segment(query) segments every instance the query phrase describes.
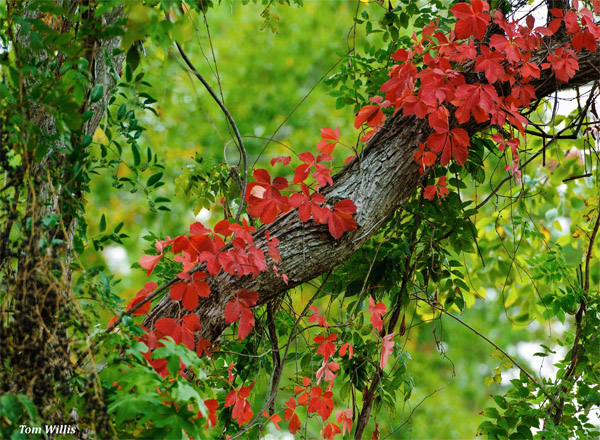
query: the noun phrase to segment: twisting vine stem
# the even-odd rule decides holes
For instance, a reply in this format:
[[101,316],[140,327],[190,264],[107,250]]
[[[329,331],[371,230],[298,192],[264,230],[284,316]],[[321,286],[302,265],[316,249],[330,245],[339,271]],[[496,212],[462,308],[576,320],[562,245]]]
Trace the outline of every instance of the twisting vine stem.
[[235,135],[242,159],[243,171],[243,183],[241,191],[241,197],[235,218],[235,222],[239,222],[239,219],[243,210],[244,202],[246,195],[246,189],[248,181],[247,155],[241,135],[233,118],[228,110],[211,87],[200,73],[196,69],[179,43],[175,42],[177,48],[182,58],[195,76],[197,77],[204,86],[226,116],[228,122],[233,129]]

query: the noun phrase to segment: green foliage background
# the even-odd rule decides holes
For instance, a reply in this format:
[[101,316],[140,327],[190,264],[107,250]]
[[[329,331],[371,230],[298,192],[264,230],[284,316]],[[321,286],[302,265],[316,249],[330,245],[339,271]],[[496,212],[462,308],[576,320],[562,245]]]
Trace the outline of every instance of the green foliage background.
[[[132,66],[138,52],[140,67],[122,73],[123,82],[134,86],[121,88],[109,110],[115,126],[101,126],[89,147],[99,171],[91,179],[84,218],[88,242],[80,258],[84,267],[98,269],[95,278],[88,273],[75,275],[80,292],[96,289],[107,292],[102,301],[81,297],[81,304],[95,332],[102,332],[118,304],[126,304],[148,280],[135,262],[153,246],[154,238],[184,234],[196,217],[209,226],[221,220],[225,208],[212,206],[210,213],[202,210],[226,195],[230,201],[239,191],[225,164],[238,165],[238,158],[222,113],[194,77],[188,73],[170,39],[159,28],[147,42],[139,42],[150,24],[162,18],[140,3],[131,5],[123,49],[129,51],[128,66]],[[562,181],[597,168],[592,159],[564,158],[571,147],[589,151],[589,138],[558,142],[546,153],[546,161],[558,164],[556,169],[535,166],[524,169],[523,186],[512,182],[476,214],[467,212],[508,175],[503,171],[506,157],[492,154],[490,144],[482,139],[477,145],[479,159],[468,172],[453,167],[447,172],[453,192],[446,207],[429,204],[424,209],[433,242],[435,228],[455,230],[447,246],[436,254],[454,262],[440,282],[421,293],[453,307],[448,310],[514,356],[529,371],[535,374],[530,355],[522,358],[526,341],[557,349],[557,338],[572,343],[576,292],[573,283],[586,248],[594,206],[598,204],[597,185],[592,178]],[[224,1],[207,14],[210,39],[202,16],[195,12],[177,16],[169,34],[177,37],[200,72],[221,93],[245,140],[250,164],[266,168],[271,158],[315,149],[321,127],[340,127],[343,141],[354,146],[358,133],[353,127],[355,106],[365,102],[385,75],[385,54],[377,51],[387,40],[379,28],[395,27],[385,22],[384,8],[378,4],[360,5],[358,15],[356,2],[307,0],[302,8],[272,3],[265,16],[265,4]],[[405,314],[409,334],[403,358],[408,372],[404,390],[411,395],[394,407],[377,405],[374,412],[383,438],[472,438],[485,417],[495,419],[498,400],[491,396],[512,390],[508,380],[520,375],[488,342],[447,315],[429,323],[430,318],[440,316],[431,307],[412,301]],[[356,300],[356,282],[364,280],[376,248],[390,235],[369,281],[374,296],[382,298],[406,251],[408,234],[396,226],[411,216],[399,213],[365,248],[335,272],[336,282],[326,286],[347,296],[325,296],[316,304],[343,318],[347,304]],[[301,307],[315,291],[314,286],[306,285],[289,293],[294,306]],[[400,17],[398,39],[406,39],[422,23]],[[109,364],[118,354],[119,340],[112,334],[104,348]],[[193,399],[193,391],[178,380],[170,384],[174,395]],[[149,396],[160,379],[149,367],[137,378],[153,378],[144,387]],[[290,377],[303,368],[300,354],[287,365],[284,377]],[[105,146],[110,138],[123,143],[122,161]],[[140,137],[130,149],[116,134],[117,130]],[[254,395],[257,409],[263,400],[267,384],[258,382]],[[192,176],[213,180],[190,191]],[[125,390],[122,405],[143,405]],[[594,287],[600,283],[597,259],[590,279]],[[241,350],[230,330],[223,343]],[[309,435],[318,436],[320,427],[313,419],[308,426]],[[549,110],[542,104],[535,117],[547,121]],[[573,118],[563,114],[552,121],[557,127]],[[597,365],[598,353],[590,350],[589,366]],[[473,239],[467,216],[478,230],[477,240]],[[338,163],[351,153],[337,148]],[[289,394],[281,392],[277,407],[281,408]],[[354,59],[344,58],[357,42]],[[296,353],[306,350],[306,344],[300,340]],[[535,141],[526,147],[537,151],[541,146]],[[348,403],[336,384],[337,398]],[[139,358],[138,346],[127,352]],[[154,273],[157,282],[169,273]],[[213,60],[213,51],[217,61],[219,82]],[[107,378],[117,373],[107,368]],[[351,28],[355,17],[360,27]],[[415,210],[416,200],[406,206]],[[367,433],[376,428],[371,421]],[[281,384],[289,391],[291,382]],[[309,331],[306,340],[317,334]]]
[[[209,13],[208,19],[224,100],[244,136],[275,137],[264,153],[265,139],[244,138],[251,162],[265,168],[270,158],[291,153],[280,142],[297,152],[312,149],[319,139],[318,128],[339,126],[343,137],[351,144],[356,135],[352,126],[354,117],[352,105],[337,110],[331,87],[320,80],[339,72],[341,58],[353,45],[352,21],[357,8],[354,3],[339,1],[307,1],[302,8],[278,7],[277,33],[260,31],[263,6],[229,1]],[[142,271],[129,268],[150,244],[142,238],[151,230],[162,236],[182,234],[194,220],[194,205],[201,200],[187,200],[175,194],[175,180],[186,167],[200,166],[193,159],[197,155],[203,159],[202,167],[208,172],[223,162],[225,152],[230,163],[237,163],[237,154],[229,136],[223,115],[196,79],[186,72],[174,47],[149,41],[140,64],[151,87],[140,86],[138,90],[151,94],[156,100],[156,116],[146,111],[141,120],[146,129],[140,139],[142,150],[149,145],[164,162],[164,185],[155,194],[171,199],[168,211],[150,211],[146,200],[138,194],[112,188],[112,179],[100,175],[93,181],[86,217],[90,231],[97,231],[100,217],[106,215],[108,229],[121,222],[126,223],[122,230],[129,236],[122,244],[127,256],[122,265],[111,268],[120,282],[114,289],[124,299],[132,298],[146,280]],[[406,348],[412,358],[406,363],[416,385],[411,398],[391,415],[382,410],[377,419],[382,433],[386,433],[401,420],[407,422],[392,438],[472,438],[482,420],[481,409],[494,404],[491,395],[506,389],[506,385],[493,384],[487,389],[483,382],[501,362],[493,357],[495,349],[461,325],[447,317],[442,319],[443,327],[426,324],[414,327]],[[503,308],[500,295],[496,293],[465,311],[461,318],[516,356],[517,343],[525,341],[538,341],[553,347],[553,339],[546,335],[549,324],[524,326],[512,324]],[[498,289],[503,283],[510,257],[498,244],[498,227],[511,234],[510,215],[504,215],[495,226],[494,205],[489,205],[477,225],[483,236],[479,244],[487,265],[482,267],[477,256],[462,261],[470,270],[463,270],[471,286],[484,297],[486,288]],[[218,89],[210,45],[202,18],[195,14],[183,18],[180,33],[184,48],[201,73]],[[544,185],[545,201],[534,208],[540,218],[557,205],[567,217],[573,202],[560,195],[551,185]],[[509,276],[506,294],[510,304],[532,288],[518,276]],[[363,27],[358,27],[356,37],[360,54],[365,42],[382,43],[378,35],[365,36]],[[86,264],[106,264],[106,255],[89,249],[85,258]],[[308,285],[292,294],[301,304],[314,290]],[[569,261],[576,264],[581,256],[581,245],[568,242],[568,249],[578,248]],[[210,224],[221,219],[222,210],[214,210],[206,223]],[[476,196],[475,186],[465,190],[467,198]],[[553,238],[562,233],[549,225]],[[142,19],[134,8],[131,20]],[[504,173],[497,171],[496,181],[504,178]],[[493,170],[497,165],[491,161],[487,170]],[[128,174],[121,166],[118,176]],[[521,317],[520,323],[527,323],[529,319]],[[101,325],[110,317],[105,313]],[[537,253],[534,245],[529,255]],[[443,345],[435,343],[441,337]],[[100,132],[96,140],[103,140]]]

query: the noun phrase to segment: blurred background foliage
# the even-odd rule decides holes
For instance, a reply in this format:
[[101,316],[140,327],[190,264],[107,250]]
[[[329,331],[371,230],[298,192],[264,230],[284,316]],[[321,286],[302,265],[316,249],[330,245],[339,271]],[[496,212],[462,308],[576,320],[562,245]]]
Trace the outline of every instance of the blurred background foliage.
[[[366,9],[376,17],[386,11],[378,4],[357,6],[356,1],[308,1],[301,7],[272,7],[265,23],[265,5],[225,0],[207,15],[210,38],[203,17],[194,12],[175,17],[179,39],[200,72],[221,95],[245,140],[250,164],[267,168],[270,158],[314,149],[321,127],[340,127],[342,138],[348,145],[356,144],[353,104],[339,109],[340,85],[332,76],[348,66],[343,58],[357,41],[357,51],[367,57],[371,45],[383,44],[381,34],[365,35],[365,27],[352,28],[353,19]],[[554,299],[560,302],[560,289],[565,289],[583,255],[590,206],[596,206],[595,185],[590,178],[562,181],[588,172],[592,165],[585,139],[558,142],[546,153],[546,166],[533,165],[523,170],[523,185],[508,183],[472,220],[478,232],[477,245],[464,252],[450,251],[461,265],[458,269],[467,288],[461,288],[466,307],[461,319],[505,349],[533,374],[555,375],[552,363],[560,359],[551,353],[533,357],[542,344],[565,355],[555,341],[570,329],[569,319],[546,321],[545,309],[553,305],[540,302],[540,293],[557,292]],[[160,41],[147,40],[140,61],[144,76],[136,84],[136,92],[146,98],[154,111],[139,112],[139,123],[144,128],[138,141],[143,157],[149,146],[157,157],[148,162],[150,170],[137,177],[126,164],[138,160],[133,152],[124,148],[123,161],[111,175],[101,174],[93,177],[86,213],[89,240],[97,239],[97,247],[89,246],[81,258],[85,268],[104,264],[113,275],[113,292],[127,302],[147,282],[144,272],[135,266],[141,255],[152,246],[152,237],[184,234],[195,219],[212,226],[225,213],[217,198],[212,208],[195,194],[189,201],[182,194],[189,173],[217,177],[237,192],[225,164],[238,166],[238,157],[223,116],[213,100],[184,67],[175,47]],[[381,408],[376,414],[382,438],[473,438],[482,419],[482,408],[494,405],[490,395],[507,390],[508,380],[518,377],[518,370],[500,366],[505,360],[482,338],[446,315],[432,324],[427,320],[438,315],[428,307],[411,303],[407,310],[406,365],[415,385],[410,398],[392,411]],[[507,174],[504,170],[505,159],[485,151],[485,179],[467,178],[460,190],[461,200],[479,203]],[[337,273],[345,281],[355,280],[383,238],[379,236]],[[310,285],[291,292],[292,301],[300,307],[316,290]],[[320,299],[323,308],[331,301],[330,315],[344,314],[344,302],[331,296]],[[132,7],[130,22],[147,20],[146,9]],[[132,102],[133,96],[118,96],[110,112]],[[148,185],[148,178],[160,172],[162,185]],[[301,366],[291,361],[284,376],[293,375]],[[111,315],[103,312],[95,324],[103,328]],[[556,127],[569,118],[567,110],[553,120]],[[136,184],[117,189],[123,178],[132,177]],[[96,147],[107,140],[101,129],[95,136]],[[257,403],[268,385],[257,382]],[[547,120],[549,113],[543,106],[538,110],[540,121]],[[103,160],[100,147],[94,150],[98,161]],[[146,197],[143,186],[156,186]],[[320,427],[309,427],[309,432],[316,436]],[[595,286],[600,281],[596,270],[592,281]],[[279,408],[287,396],[280,392]],[[536,141],[526,148],[538,151]],[[339,159],[349,155],[338,148]],[[406,36],[415,30],[407,23]],[[458,316],[461,306],[450,310]],[[574,147],[571,159],[564,157]]]

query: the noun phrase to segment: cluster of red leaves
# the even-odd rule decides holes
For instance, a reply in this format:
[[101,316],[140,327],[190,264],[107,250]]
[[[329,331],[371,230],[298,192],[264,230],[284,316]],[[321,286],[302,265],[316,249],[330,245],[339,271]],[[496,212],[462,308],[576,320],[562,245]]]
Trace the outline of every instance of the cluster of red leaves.
[[[169,247],[175,255],[174,260],[183,264],[183,269],[177,276],[179,280],[170,287],[171,300],[180,301],[185,310],[192,312],[196,309],[201,298],[209,298],[210,292],[209,277],[224,272],[238,276],[250,275],[254,277],[267,269],[266,252],[254,245],[254,228],[243,219],[241,225],[224,220],[216,224],[212,231],[198,222],[191,225],[189,234],[156,242],[156,255],[143,255],[138,263],[151,275]],[[318,224],[327,224],[331,235],[338,240],[345,231],[355,230],[357,226],[353,216],[357,208],[350,200],[344,199],[329,208],[323,195],[311,189],[306,182],[309,176],[315,179],[317,188],[332,184],[331,171],[324,163],[332,160],[331,154],[339,141],[339,129],[323,128],[321,132],[321,141],[317,146],[318,155],[307,152],[298,155],[302,162],[294,171],[293,185],[299,185],[299,191],[288,196],[281,194],[290,187],[290,182],[284,177],[272,177],[266,169],[256,169],[253,174],[255,181],[248,184],[246,201],[248,214],[266,224],[271,223],[279,216],[293,209],[298,209],[300,220],[306,223],[312,219]],[[196,343],[195,332],[202,329],[197,315],[191,314],[179,319],[165,318],[156,322],[154,330],[143,336],[151,350],[147,354],[147,360],[162,375],[168,375],[167,361],[163,359],[153,359],[151,354],[154,349],[160,347],[162,338],[171,337],[177,343],[182,343],[202,356],[210,353],[210,342],[200,337]],[[258,302],[258,293],[244,290],[237,292],[225,307],[225,320],[227,324],[238,323],[238,337],[240,341],[250,334],[254,326],[254,317],[252,309]],[[232,390],[225,400],[225,407],[233,406],[232,415],[240,426],[250,420],[253,414],[247,399],[253,386]],[[317,375],[319,381],[332,382],[340,365],[327,359],[335,353],[335,339],[338,335],[331,335],[329,343],[322,346],[323,364]],[[278,248],[279,239],[266,232],[267,253],[276,264],[282,261]],[[148,283],[129,304],[127,311],[144,301],[158,286],[153,283]],[[326,391],[320,399],[321,403],[314,401],[312,408],[324,415],[325,408],[333,407],[330,399],[331,391]],[[138,315],[148,313],[151,307],[148,301],[133,314]],[[271,165],[281,162],[285,166],[291,162],[289,156],[272,159]],[[324,326],[329,325],[318,313],[309,318]],[[216,416],[212,412],[207,423],[216,424]],[[286,274],[280,275],[273,264],[273,271],[287,283]],[[201,263],[206,265],[204,270],[197,270]],[[277,424],[278,420],[271,416],[269,420]],[[350,345],[350,358],[354,351]],[[234,383],[231,376],[229,382]]]
[[251,410],[251,406],[247,399],[256,382],[254,382],[249,386],[243,386],[238,389],[234,389],[228,393],[225,399],[225,407],[233,406],[232,413],[232,418],[237,421],[239,426],[250,421],[253,415],[253,411]]
[[447,188],[447,180],[446,176],[441,176],[435,184],[427,186],[424,191],[424,197],[429,200],[433,200],[436,196],[439,199],[444,199],[447,194],[449,194],[449,190]]
[[227,325],[239,321],[238,330],[238,337],[239,341],[245,338],[251,331],[254,326],[254,316],[251,307],[257,304],[258,298],[257,292],[244,290],[238,292],[236,296],[232,300],[228,302],[225,308],[225,318]]
[[[285,177],[276,177],[272,180],[269,171],[262,169],[255,170],[253,174],[256,181],[249,184],[246,198],[249,214],[264,223],[271,223],[278,217],[293,209],[298,209],[299,218],[304,223],[313,220],[318,224],[328,224],[329,231],[334,238],[338,239],[347,231],[355,230],[357,226],[353,216],[357,209],[350,199],[343,199],[330,208],[326,204],[326,198],[321,194],[311,189],[305,182],[310,174],[317,181],[317,188],[333,183],[331,176],[331,169],[326,167],[322,162],[332,160],[330,154],[321,154],[316,157],[309,152],[298,155],[302,163],[294,171],[293,184],[298,185],[300,190],[287,196],[281,194],[281,190],[290,188],[290,184]],[[316,170],[311,174],[311,170]]]
[[[201,298],[209,298],[211,290],[208,278],[223,272],[237,276],[250,275],[254,277],[267,269],[266,252],[254,245],[255,228],[242,219],[241,225],[224,220],[216,224],[212,230],[197,222],[191,225],[189,234],[155,242],[156,255],[142,255],[138,264],[147,271],[148,276],[152,274],[169,248],[174,255],[174,260],[182,264],[182,270],[177,276],[178,280],[170,286],[170,296],[173,301],[179,301],[186,311],[192,312],[197,308]],[[321,132],[321,141],[317,146],[318,155],[307,152],[298,155],[302,162],[294,171],[293,185],[299,185],[299,191],[287,196],[281,194],[290,187],[290,182],[284,177],[272,177],[266,169],[256,169],[253,174],[255,181],[248,184],[246,201],[248,214],[266,224],[271,223],[279,216],[293,209],[298,209],[300,220],[306,223],[312,219],[318,224],[327,224],[331,235],[338,240],[345,231],[355,230],[357,226],[353,216],[357,208],[350,200],[344,199],[329,208],[323,195],[311,189],[306,182],[309,176],[315,179],[317,191],[321,186],[332,185],[331,170],[323,163],[332,161],[331,154],[339,141],[339,129],[323,128]],[[169,336],[177,343],[182,343],[192,350],[196,350],[198,356],[210,355],[210,342],[195,335],[201,328],[198,316],[192,313],[179,319],[164,318],[156,322],[153,330],[144,335],[142,339],[151,348],[145,356],[149,363],[163,376],[168,375],[166,359],[152,359],[152,350],[162,346],[161,340]],[[240,341],[250,334],[254,326],[254,315],[251,309],[258,303],[258,293],[244,290],[237,292],[225,306],[225,320],[227,324],[238,323],[238,337]],[[252,386],[232,390],[226,397],[225,407],[233,406],[232,416],[240,426],[250,420],[253,414],[247,399],[252,390]],[[340,365],[327,359],[335,353],[335,343],[323,344],[323,364],[317,375],[319,381],[332,382]],[[159,287],[154,283],[148,283],[127,306],[127,311],[143,303],[133,314],[140,315],[149,313],[151,305],[147,298]],[[265,231],[267,253],[274,263],[281,263],[281,257],[278,249],[279,239]],[[324,415],[325,408],[333,407],[330,390],[321,395],[321,404],[315,400],[311,408]],[[216,424],[216,404],[210,410],[206,426]],[[272,159],[271,165],[281,162],[285,167],[291,160],[288,156]],[[310,319],[318,320],[320,325],[329,325],[318,313]],[[273,265],[273,271],[287,283],[287,275],[278,273],[277,266]],[[281,419],[275,415],[267,418],[277,425]],[[205,263],[205,270],[198,270],[199,265]],[[233,385],[233,378],[230,371],[229,383]],[[329,340],[334,341],[337,335],[331,335]],[[349,346],[350,358],[354,350]],[[327,431],[336,432],[333,426]],[[181,363],[181,373],[185,366]],[[296,421],[291,422],[293,428]]]
[[[571,10],[550,9],[553,19],[547,26],[535,26],[534,16],[527,16],[523,22],[507,20],[499,10],[491,11],[487,1],[471,0],[470,3],[458,3],[450,9],[457,20],[452,31],[446,35],[433,23],[424,29],[420,39],[413,35],[415,43],[410,50],[400,49],[391,56],[397,63],[391,68],[388,81],[382,85],[381,90],[385,95],[385,105],[366,105],[358,112],[355,122],[356,129],[364,125],[377,129],[386,121],[381,107],[391,106],[397,112],[427,120],[433,132],[415,155],[421,173],[438,161],[444,167],[453,160],[462,167],[468,159],[469,133],[456,125],[465,124],[473,118],[478,123],[489,122],[491,126],[502,127],[507,123],[514,128],[507,141],[513,143],[517,132],[524,136],[527,120],[520,115],[520,110],[529,106],[536,95],[530,80],[540,78],[540,69],[551,69],[557,81],[568,82],[579,69],[577,54],[580,50],[596,51],[600,30],[591,12],[574,2]],[[570,43],[550,51],[545,62],[539,66],[531,61],[532,54],[548,47],[544,38],[555,35],[563,25],[567,34],[572,37]],[[468,84],[460,66],[466,62],[475,59],[474,69],[485,77],[485,81]],[[443,199],[448,192],[444,180],[425,188],[426,197]],[[512,164],[507,166],[518,179],[521,175],[518,169],[519,157],[517,149],[511,149]],[[489,36],[486,31],[493,22],[502,32]],[[596,14],[600,13],[600,1],[595,0],[593,4]],[[378,97],[371,100],[381,103],[384,98]]]
[[[210,286],[207,279],[223,271],[236,276],[250,275],[254,277],[268,268],[265,253],[255,245],[252,233],[256,230],[243,219],[241,225],[224,220],[216,224],[212,231],[198,222],[191,225],[189,234],[156,242],[155,247],[158,255],[143,255],[138,263],[151,275],[169,247],[175,255],[174,260],[183,264],[183,270],[176,276],[179,280],[170,286],[170,295],[172,300],[181,302],[184,309],[191,312],[198,306],[200,298],[208,298],[210,294]],[[198,356],[210,355],[211,342],[195,335],[201,328],[198,316],[194,314],[189,314],[178,319],[164,318],[157,321],[154,326],[154,330],[147,332],[142,339],[150,349],[144,356],[153,367],[163,376],[168,375],[166,359],[152,359],[152,350],[162,346],[161,340],[169,336],[177,343],[182,343],[192,350],[196,350]],[[251,308],[258,302],[258,293],[241,290],[225,307],[225,319],[228,324],[238,322],[238,337],[240,341],[249,334],[254,326],[254,316]],[[146,283],[145,287],[133,298],[126,308],[126,312],[143,303],[132,315],[136,316],[150,312],[151,304],[147,299],[158,287],[156,283]],[[277,247],[279,240],[266,231],[267,253],[276,264],[282,261]],[[196,270],[197,265],[206,263],[206,271]],[[280,276],[287,282],[287,278],[284,274]],[[240,414],[247,414],[246,410],[240,412]],[[117,319],[113,318],[109,326]]]

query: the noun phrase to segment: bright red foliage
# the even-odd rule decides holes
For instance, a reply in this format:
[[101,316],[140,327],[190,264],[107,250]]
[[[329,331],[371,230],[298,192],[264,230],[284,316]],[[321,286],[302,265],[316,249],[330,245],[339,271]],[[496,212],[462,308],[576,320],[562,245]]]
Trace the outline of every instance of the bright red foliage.
[[385,304],[382,302],[375,304],[374,300],[370,295],[369,299],[369,303],[368,312],[371,313],[371,323],[374,329],[381,333],[383,327],[383,322],[382,317],[387,311]]
[[322,355],[325,361],[336,352],[336,348],[334,343],[337,339],[338,334],[330,334],[327,338],[321,335],[319,335],[314,338],[314,342],[318,344],[319,346],[317,353]]
[[336,424],[332,422],[330,422],[325,426],[321,432],[321,435],[323,439],[328,440],[333,440],[334,436],[342,432],[340,427]]
[[478,40],[482,40],[485,34],[488,25],[491,19],[488,13],[489,9],[489,5],[485,1],[477,0],[472,0],[471,4],[467,3],[458,3],[450,9],[454,16],[459,19],[455,25],[454,31],[458,39],[465,39],[473,36]]
[[334,406],[333,398],[333,394],[328,388],[324,393],[320,386],[316,386],[311,389],[310,395],[310,399],[308,407],[308,412],[314,412],[318,413],[321,417],[323,421],[327,420],[331,414],[333,410]]
[[271,182],[271,177],[268,171],[263,169],[256,169],[253,174],[257,182],[248,183],[246,199],[248,203],[248,213],[253,217],[259,218],[264,223],[272,223],[279,214],[288,210],[287,197],[281,195],[280,190],[289,187],[287,179],[280,177],[275,177]]
[[450,193],[447,187],[447,180],[446,176],[441,176],[438,180],[434,185],[429,185],[425,188],[424,193],[424,197],[429,200],[433,200],[437,196],[438,199],[445,199],[445,196]]
[[344,410],[338,410],[336,414],[336,421],[342,424],[342,435],[346,435],[346,433],[351,433],[353,421],[352,423],[353,410],[351,408]]
[[235,389],[228,393],[225,399],[225,407],[233,406],[232,413],[232,418],[237,421],[239,426],[250,421],[252,417],[253,413],[251,406],[247,399],[255,384],[254,381],[249,387],[245,386],[239,388],[239,390]]
[[205,406],[206,406],[209,411],[209,414],[208,414],[206,427],[207,429],[212,426],[215,426],[217,422],[217,418],[216,411],[219,406],[219,404],[217,400],[213,399],[209,399],[204,401]]
[[[140,303],[146,300],[147,296],[154,292],[159,286],[153,282],[149,282],[145,284],[144,288],[140,290],[137,294],[135,298],[133,298],[126,308],[126,313]],[[151,307],[151,302],[149,301],[140,306],[132,315],[137,316],[143,315],[149,312]]]
[[140,259],[139,263],[141,267],[147,270],[147,271],[146,275],[149,276],[153,271],[162,258],[162,254],[158,255],[143,255]]
[[317,151],[321,152],[321,153],[330,155],[333,151],[336,145],[339,141],[340,136],[340,132],[339,127],[336,127],[335,131],[331,128],[322,128],[320,133],[322,140],[317,145]]
[[288,429],[294,435],[301,426],[301,422],[296,412],[296,403],[294,399],[290,397],[285,404],[288,407],[284,409],[284,420],[289,422]]
[[182,281],[176,283],[171,287],[170,292],[172,300],[181,301],[183,306],[189,311],[193,311],[198,305],[198,297],[209,297],[210,293],[210,286],[204,281],[209,275],[199,270],[191,275],[188,273],[184,272],[177,275]]
[[[361,108],[355,118],[355,128],[367,126],[369,130],[361,139],[366,143],[383,126],[386,117],[382,109],[392,106],[389,114],[401,112],[427,121],[430,135],[425,143],[420,143],[413,157],[422,175],[439,160],[439,165],[444,168],[452,160],[463,167],[469,156],[470,137],[463,124],[486,123],[501,133],[493,135],[498,151],[508,155],[506,169],[519,179],[519,133],[524,136],[528,120],[520,113],[537,98],[532,80],[540,78],[542,69],[551,69],[558,82],[568,82],[579,71],[578,50],[596,51],[600,32],[592,14],[575,3],[572,10],[551,9],[552,20],[545,26],[535,27],[535,20],[531,15],[520,21],[508,21],[499,10],[491,14],[489,4],[482,0],[456,3],[450,10],[457,19],[453,31],[445,35],[434,22],[422,30],[420,40],[415,33],[413,48],[399,49],[390,56],[395,62],[380,90],[386,95],[369,98],[372,103]],[[277,263],[281,262],[278,239],[265,232],[266,244],[254,245],[254,228],[243,217],[241,225],[223,219],[212,231],[198,222],[191,224],[189,234],[155,242],[157,255],[143,255],[138,263],[151,275],[169,246],[175,255],[174,260],[183,264],[183,270],[170,290],[171,299],[182,303],[184,310],[191,311],[197,307],[200,297],[208,297],[211,292],[206,277],[216,275],[222,270],[234,276],[257,275],[268,268],[265,252]],[[325,165],[340,140],[340,129],[321,128],[321,141],[317,144],[316,153],[304,152],[297,155],[302,163],[294,169],[293,190],[285,177],[272,177],[267,170],[257,169],[252,173],[255,181],[248,184],[246,198],[248,214],[266,224],[272,223],[291,209],[298,209],[299,221],[327,225],[332,238],[340,239],[344,232],[358,229],[354,215],[358,209],[350,199],[344,199],[332,206],[318,188],[333,184],[332,169]],[[322,438],[332,439],[341,432],[344,436],[352,430],[353,409],[337,410],[336,423],[328,422],[334,408],[332,386],[341,365],[335,361],[337,334],[315,336],[316,352],[324,357],[314,380],[304,376],[301,386],[294,386],[295,401],[291,396],[285,404],[284,418],[292,435],[301,427],[296,405],[307,406],[308,413],[317,413],[323,420]],[[198,356],[209,355],[210,342],[201,337],[195,345],[195,332],[201,330],[198,315],[190,314],[179,319],[165,318],[156,321],[154,330],[140,338],[150,349],[144,356],[162,376],[168,375],[167,359],[152,359],[152,350],[162,346],[161,339],[168,336],[196,351]],[[258,302],[258,292],[237,291],[225,308],[226,324],[238,322],[238,341],[244,339],[254,328],[253,308]],[[248,398],[253,386],[230,390],[225,399],[225,407],[232,407],[232,417],[241,426],[253,417]],[[440,203],[449,193],[447,177],[443,175],[423,190],[423,198]],[[368,310],[373,328],[381,335],[386,306],[370,297]],[[380,368],[385,368],[393,351],[395,332],[381,338]],[[154,283],[147,283],[127,306],[126,311],[145,301],[158,286]],[[549,38],[561,29],[571,36],[571,42],[557,49],[548,44]],[[217,399],[207,399],[207,428],[217,424]],[[310,305],[312,313],[308,321],[328,330],[329,324],[316,306]],[[353,346],[347,341],[338,350],[339,357],[353,358]],[[539,65],[531,61],[533,54],[543,50],[547,61]],[[289,155],[271,159],[271,167],[280,162],[284,167],[291,163]],[[465,75],[461,64],[472,61],[475,75]],[[149,300],[132,315],[143,315],[151,309]],[[226,381],[232,388],[235,379],[231,362]],[[501,31],[486,36],[491,21]],[[199,264],[206,264],[205,272],[197,270],[190,276],[189,271]],[[278,427],[280,416],[263,414]],[[371,438],[379,438],[378,424]],[[399,335],[405,334],[404,317]],[[268,263],[278,277],[277,266]],[[600,2],[596,1],[594,6],[600,14]],[[328,382],[326,389],[319,386],[322,381]],[[287,282],[286,274],[280,276]]]
[[258,300],[258,292],[250,291],[243,289],[230,301],[227,304],[225,308],[225,315],[226,323],[229,324],[239,321],[238,330],[238,338],[240,341],[246,337],[251,331],[254,326],[254,316],[252,310],[249,308],[256,304]]
[[389,357],[393,350],[395,344],[393,340],[395,333],[391,333],[387,335],[382,339],[382,346],[380,366],[382,370],[387,364]]
[[201,331],[201,328],[198,316],[194,314],[184,316],[178,320],[171,318],[162,318],[155,323],[155,331],[154,331],[157,340],[169,336],[178,344],[182,343],[191,350],[195,348],[194,331]]
[[335,204],[330,212],[328,222],[330,234],[336,239],[340,238],[344,232],[354,230],[358,227],[355,220],[352,215],[356,212],[357,208],[351,200],[347,199],[344,199]]

